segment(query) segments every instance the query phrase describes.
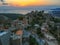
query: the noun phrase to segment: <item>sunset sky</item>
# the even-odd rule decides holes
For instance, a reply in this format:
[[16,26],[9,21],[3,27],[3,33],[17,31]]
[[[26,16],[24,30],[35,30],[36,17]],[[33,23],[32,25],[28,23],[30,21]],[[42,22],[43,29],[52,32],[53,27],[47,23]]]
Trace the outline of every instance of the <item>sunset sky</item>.
[[10,5],[15,6],[35,6],[48,5],[60,5],[60,0],[6,0],[4,1]]

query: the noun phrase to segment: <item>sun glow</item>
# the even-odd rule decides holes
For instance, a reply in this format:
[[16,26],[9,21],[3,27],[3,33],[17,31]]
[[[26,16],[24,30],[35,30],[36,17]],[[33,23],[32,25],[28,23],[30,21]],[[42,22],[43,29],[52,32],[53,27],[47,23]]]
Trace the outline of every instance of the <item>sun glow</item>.
[[[9,5],[18,6],[35,6],[38,5],[36,6],[41,5],[46,5],[53,4],[55,3],[51,0],[7,0],[5,1],[9,3]],[[55,2],[56,2],[56,1],[55,0]]]
[[16,6],[14,5],[19,6],[27,6],[33,3],[33,4],[37,1],[35,0],[8,0],[10,1],[7,0],[8,4],[9,2],[10,4]]

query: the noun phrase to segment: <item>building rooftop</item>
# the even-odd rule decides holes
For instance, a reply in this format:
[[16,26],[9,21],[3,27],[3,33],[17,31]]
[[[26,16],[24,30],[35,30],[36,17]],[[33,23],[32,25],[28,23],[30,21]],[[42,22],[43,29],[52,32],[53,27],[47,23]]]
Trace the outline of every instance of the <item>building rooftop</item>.
[[27,31],[23,30],[23,37],[29,37],[30,35],[31,34]]
[[0,36],[2,36],[8,32],[2,31],[0,31]]
[[19,30],[15,33],[18,35],[22,35],[23,33],[23,31],[21,30]]

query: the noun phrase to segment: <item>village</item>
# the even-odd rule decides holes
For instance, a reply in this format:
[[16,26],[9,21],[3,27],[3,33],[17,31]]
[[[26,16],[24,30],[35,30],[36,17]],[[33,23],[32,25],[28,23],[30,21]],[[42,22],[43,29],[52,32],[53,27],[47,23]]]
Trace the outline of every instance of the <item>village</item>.
[[[58,41],[60,37],[60,32],[59,31],[60,30],[60,23],[56,23],[54,22],[54,17],[50,16],[50,14],[47,13],[44,13],[44,11],[33,11],[25,15],[22,15],[17,18],[17,19],[14,20],[11,20],[12,19],[6,18],[4,16],[1,16],[4,19],[0,21],[0,45],[60,45],[58,44]],[[58,31],[55,33],[55,31]],[[52,32],[53,30],[54,32]],[[56,34],[54,35],[54,34]],[[55,36],[56,35],[56,36]],[[58,38],[58,39],[57,38]]]

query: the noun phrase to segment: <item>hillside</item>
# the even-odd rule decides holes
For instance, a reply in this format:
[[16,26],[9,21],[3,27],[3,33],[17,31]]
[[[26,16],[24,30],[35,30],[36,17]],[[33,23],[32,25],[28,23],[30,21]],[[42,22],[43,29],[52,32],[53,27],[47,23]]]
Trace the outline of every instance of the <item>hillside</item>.
[[2,15],[12,19],[15,19],[19,16],[23,14],[19,14],[11,13],[0,13],[0,15]]

